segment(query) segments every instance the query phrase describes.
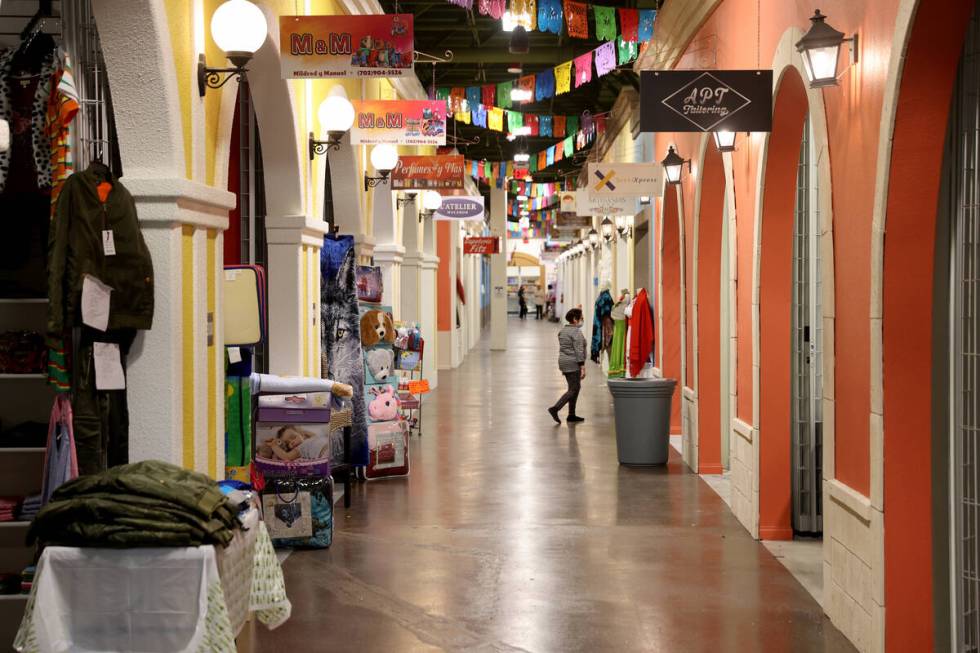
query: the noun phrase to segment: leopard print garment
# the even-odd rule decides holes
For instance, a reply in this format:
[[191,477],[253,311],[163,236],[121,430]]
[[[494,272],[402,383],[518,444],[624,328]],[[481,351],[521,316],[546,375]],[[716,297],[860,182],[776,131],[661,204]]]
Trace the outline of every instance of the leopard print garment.
[[[50,190],[52,186],[52,172],[50,158],[50,144],[45,132],[47,102],[50,96],[52,79],[59,65],[59,54],[53,51],[44,58],[39,72],[40,81],[35,92],[31,113],[32,119],[32,138],[34,163],[39,190]],[[7,49],[0,52],[0,119],[9,120],[13,111],[10,104],[11,78],[15,50]],[[0,194],[4,191],[11,161],[11,154],[9,150],[0,153]]]

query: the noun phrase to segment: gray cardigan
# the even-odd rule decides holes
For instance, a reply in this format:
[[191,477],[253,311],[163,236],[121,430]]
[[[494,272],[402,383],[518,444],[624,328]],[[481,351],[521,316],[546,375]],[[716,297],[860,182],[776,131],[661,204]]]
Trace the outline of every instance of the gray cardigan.
[[586,361],[586,342],[580,327],[567,324],[558,332],[559,350],[558,366],[562,373],[577,372]]

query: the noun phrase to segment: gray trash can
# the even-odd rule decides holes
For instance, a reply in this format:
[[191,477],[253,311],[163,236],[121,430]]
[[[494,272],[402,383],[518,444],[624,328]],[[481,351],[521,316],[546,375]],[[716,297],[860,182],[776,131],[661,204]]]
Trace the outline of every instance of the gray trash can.
[[666,464],[668,459],[671,405],[676,383],[674,379],[609,379],[608,384],[614,403],[618,459],[621,464],[634,465],[651,465]]

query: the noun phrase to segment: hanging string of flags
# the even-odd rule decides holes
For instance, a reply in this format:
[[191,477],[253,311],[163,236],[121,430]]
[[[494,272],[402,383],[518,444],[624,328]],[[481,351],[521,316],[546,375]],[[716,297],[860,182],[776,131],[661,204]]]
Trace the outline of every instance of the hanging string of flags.
[[534,154],[527,153],[527,162],[474,160],[465,160],[464,171],[477,180],[485,180],[501,189],[506,179],[522,179],[536,172],[543,171],[562,160],[572,157],[578,152],[591,146],[598,135],[604,133],[606,128],[606,113],[595,116],[586,113],[581,116],[580,128],[573,134],[568,135],[565,139]]
[[[447,98],[448,107],[447,114],[459,122],[517,136],[565,137],[578,131],[581,118],[577,115],[563,115],[526,113],[495,106],[488,106],[481,103],[473,104],[464,99],[461,103],[454,98]],[[436,93],[439,100],[448,95],[449,89],[438,89],[448,93]]]
[[466,87],[440,87],[436,89],[436,99],[448,100],[453,114],[477,111],[481,105],[487,114],[487,123],[501,115],[491,116],[490,111],[509,109],[518,104],[540,101],[570,92],[573,87],[577,89],[593,80],[593,66],[597,77],[602,77],[621,65],[627,64],[635,60],[639,53],[639,44],[619,36],[616,41],[610,41],[578,57],[538,73],[526,75],[503,83]]
[[[649,41],[654,37],[655,9],[620,8],[566,0],[511,0],[508,13],[506,0],[477,0],[476,8],[481,15],[510,21],[514,24],[522,25],[525,29],[560,34],[564,28],[569,37],[582,39],[613,40],[621,33],[629,41]],[[449,3],[469,10],[473,9],[474,0],[448,0]],[[594,35],[589,28],[589,13],[594,17]],[[620,27],[617,32],[617,16]]]

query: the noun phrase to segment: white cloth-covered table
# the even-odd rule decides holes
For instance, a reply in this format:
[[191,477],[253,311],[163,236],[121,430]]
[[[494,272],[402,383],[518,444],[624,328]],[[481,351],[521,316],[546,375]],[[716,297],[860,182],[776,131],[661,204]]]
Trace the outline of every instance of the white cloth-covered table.
[[[234,632],[214,546],[181,548],[114,549],[46,547],[37,566],[34,583],[14,645],[21,653],[74,651],[87,652],[206,653],[235,651]],[[287,621],[292,608],[286,596],[282,572],[263,521],[257,520],[254,530],[253,558],[248,593],[248,610],[271,629]],[[243,586],[236,580],[227,582],[230,593]]]
[[255,548],[261,519],[257,508],[252,508],[240,517],[243,528],[237,532],[227,547],[216,549],[218,570],[221,581],[232,631],[237,636],[246,622],[250,611],[250,596],[254,570]]

